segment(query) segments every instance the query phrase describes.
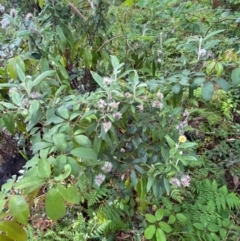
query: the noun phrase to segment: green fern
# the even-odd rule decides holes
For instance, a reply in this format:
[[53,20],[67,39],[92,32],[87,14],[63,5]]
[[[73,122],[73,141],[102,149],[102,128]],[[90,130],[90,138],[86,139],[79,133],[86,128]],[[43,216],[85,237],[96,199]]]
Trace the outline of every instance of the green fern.
[[179,202],[177,203],[182,203],[182,199],[181,190],[179,188],[175,188],[171,190],[170,196],[173,200]]
[[86,198],[88,205],[88,207],[90,207],[98,203],[99,201],[100,200],[107,196],[109,191],[105,188],[102,188],[98,190],[93,190],[89,193],[85,193],[84,196]]

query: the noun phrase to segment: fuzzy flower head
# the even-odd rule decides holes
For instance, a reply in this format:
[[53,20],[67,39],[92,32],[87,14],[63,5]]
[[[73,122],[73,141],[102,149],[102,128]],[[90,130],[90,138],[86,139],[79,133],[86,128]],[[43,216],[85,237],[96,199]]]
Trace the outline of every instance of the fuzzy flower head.
[[130,98],[132,96],[131,93],[127,92],[126,91],[125,96],[126,98]]
[[38,92],[35,91],[31,93],[30,96],[31,99],[41,99],[41,94]]
[[104,172],[107,173],[111,172],[113,165],[112,167],[112,163],[108,162],[105,162],[102,168],[100,169]]
[[118,109],[118,107],[120,103],[121,102],[113,102],[109,103],[109,106],[113,109]]
[[189,175],[185,175],[185,173],[181,178],[181,182],[182,186],[187,187],[191,186],[190,185],[191,177]]
[[122,113],[120,112],[115,112],[117,113],[113,113],[113,117],[116,119],[121,119],[122,117]]
[[207,56],[208,51],[205,49],[200,49],[198,54],[199,54],[200,57],[204,57]]
[[109,121],[110,122],[105,122],[103,123],[103,127],[106,134],[111,128],[112,126],[112,123]]
[[136,107],[140,110],[138,111],[143,111],[144,110],[144,106],[141,104]]
[[103,182],[105,180],[106,176],[102,174],[98,174],[95,178],[95,180],[94,180],[96,185],[99,187],[100,187],[100,186]]
[[184,135],[179,136],[179,139],[178,139],[180,143],[182,143],[186,142],[187,139],[186,138]]
[[27,15],[26,13],[25,20],[28,21],[32,21],[34,17],[32,13],[28,13]]
[[108,77],[104,77],[103,80],[103,84],[105,85],[109,85],[112,81],[112,79]]
[[1,23],[1,27],[4,29],[6,29],[10,23],[10,22],[7,18],[3,18],[0,23]]
[[17,12],[16,9],[11,9],[10,11],[10,15],[13,19],[14,18],[17,16]]
[[170,183],[175,186],[180,187],[181,185],[181,183],[179,179],[175,177],[170,179]]
[[160,92],[157,93],[157,99],[158,97],[161,101],[164,97],[164,95]]
[[98,107],[102,109],[106,107],[107,104],[106,103],[104,100],[100,99],[98,103]]
[[153,101],[152,103],[152,107],[155,108],[162,109],[163,108],[163,104],[161,102],[157,101]]

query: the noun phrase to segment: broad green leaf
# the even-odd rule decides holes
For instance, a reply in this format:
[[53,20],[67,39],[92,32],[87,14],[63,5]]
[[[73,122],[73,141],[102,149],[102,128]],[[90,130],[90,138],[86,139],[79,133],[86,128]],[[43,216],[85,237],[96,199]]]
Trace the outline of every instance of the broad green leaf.
[[156,233],[156,240],[159,241],[166,241],[167,240],[164,232],[162,232],[164,231],[159,228],[157,228]]
[[148,177],[147,188],[147,192],[149,192],[152,187],[154,183],[156,178],[154,176],[150,176]]
[[45,209],[48,217],[53,220],[56,221],[61,218],[65,216],[66,212],[66,207],[64,201],[64,200],[60,194],[57,190],[52,188],[53,189],[50,189],[46,195],[45,204]]
[[210,33],[202,39],[204,40],[202,41],[206,42],[207,39],[213,36],[223,32],[226,30],[223,29],[221,30],[214,31]]
[[68,164],[67,163],[64,167],[64,173],[59,175],[59,176],[54,177],[54,180],[57,181],[61,181],[67,178],[71,173],[71,166]]
[[59,108],[58,107],[58,111],[57,109],[59,115],[63,118],[66,119],[70,118],[69,117],[69,112],[67,108],[62,106]]
[[211,232],[218,232],[219,231],[221,227],[218,225],[213,223],[209,223],[209,226],[208,224],[207,229]]
[[232,83],[233,85],[237,85],[240,84],[240,68],[238,68],[240,67],[236,68],[232,71],[231,75]]
[[103,80],[101,76],[100,76],[95,72],[91,71],[92,76],[93,78],[101,88],[105,90],[107,87],[107,86],[103,84]]
[[196,229],[200,230],[204,230],[204,227],[202,223],[193,223],[193,225]]
[[18,195],[15,195],[11,197],[9,203],[9,209],[11,214],[14,218],[14,219],[20,223],[26,224],[28,223],[28,219],[30,211],[27,203],[23,197]]
[[97,160],[97,155],[93,149],[91,148],[79,147],[81,148],[76,148],[71,151],[71,154],[77,157],[87,160]]
[[52,138],[53,141],[58,150],[63,151],[65,151],[67,147],[67,144],[65,135],[62,133],[56,133],[58,134],[54,134]]
[[169,233],[173,230],[172,229],[170,225],[168,223],[164,222],[160,221],[162,222],[159,222],[159,226],[164,232]]
[[204,83],[202,89],[202,96],[204,100],[208,101],[212,98],[214,91],[214,85],[209,81],[208,81]]
[[138,182],[138,179],[136,173],[134,169],[132,169],[130,174],[131,184],[134,188],[137,184]]
[[218,241],[222,241],[222,239],[220,239],[218,234],[212,233],[210,233],[209,237],[210,235],[210,239],[208,240]]
[[155,214],[156,220],[158,221],[162,220],[162,219],[164,215],[164,210],[160,208],[160,209],[157,210]]
[[46,71],[41,74],[33,81],[31,85],[31,89],[35,86],[37,85],[43,80],[47,77],[51,76],[57,73],[53,70],[48,70]]
[[215,66],[215,69],[217,73],[216,76],[218,78],[222,75],[223,71],[223,67],[222,63],[218,62],[217,62]]
[[155,234],[156,230],[156,229],[155,225],[151,225],[149,226],[145,229],[144,236],[146,239],[152,239]]
[[26,232],[23,227],[16,222],[14,221],[4,221],[0,222],[0,228],[6,235],[8,237],[15,241],[27,241],[27,236]]
[[119,64],[120,64],[118,58],[115,56],[111,55],[110,58],[111,56],[111,61],[113,68],[118,68]]
[[44,0],[38,0],[38,3],[41,9],[43,8],[44,4]]
[[37,142],[39,143],[35,143],[32,147],[33,150],[33,154],[35,154],[40,150],[44,148],[51,147],[53,146],[53,143],[43,142]]
[[78,144],[79,144],[83,147],[92,147],[92,145],[91,141],[87,136],[83,135],[78,135],[74,137],[74,138]]
[[151,223],[155,223],[156,221],[155,215],[154,217],[152,214],[146,214],[145,216],[147,221]]
[[15,105],[20,106],[22,105],[22,100],[20,95],[17,91],[13,91],[12,94],[12,100]]
[[66,43],[66,38],[61,27],[58,25],[56,27],[56,31],[59,37],[59,42],[60,40],[63,44],[64,46]]
[[196,88],[200,86],[201,86],[202,83],[205,82],[206,78],[205,80],[205,77],[197,77],[197,79],[196,77],[191,85],[191,87],[195,89]]
[[22,83],[23,82],[25,81],[25,75],[21,67],[17,64],[16,65],[16,69],[19,77]]
[[92,66],[92,54],[90,49],[86,47],[84,49],[83,58],[85,65],[90,69]]
[[24,177],[16,183],[15,188],[16,189],[22,189],[30,187],[33,187],[34,186],[36,190],[39,186],[40,187],[45,183],[45,179],[37,176],[30,176],[28,177]]
[[177,212],[176,217],[180,222],[185,223],[187,221],[187,217],[183,214],[182,213],[178,213]]
[[225,239],[227,236],[227,230],[223,228],[221,228],[219,232],[220,232],[220,235],[222,239]]
[[183,148],[188,148],[193,147],[197,145],[197,143],[193,142],[186,142],[184,143],[180,143],[180,147]]
[[168,199],[170,198],[164,197],[163,196],[162,201],[164,205],[168,210],[172,210],[172,202]]
[[218,78],[215,82],[217,83],[217,85],[227,92],[229,90],[230,86],[230,85],[227,81],[222,78]]
[[51,167],[49,161],[46,159],[40,159],[38,162],[38,173],[39,177],[45,178],[49,178],[51,174]]
[[172,224],[175,223],[176,219],[177,218],[173,215],[170,215],[168,220],[168,224]]
[[57,185],[57,189],[60,194],[67,202],[75,204],[79,204],[80,200],[81,200],[80,193],[79,193],[77,188],[75,186],[71,186],[67,188],[66,188],[63,186],[59,184]]
[[178,83],[172,86],[172,91],[176,94],[180,93],[181,89],[180,83],[179,85]]
[[5,235],[1,234],[0,235],[0,240],[3,241],[12,241],[14,240],[10,238]]

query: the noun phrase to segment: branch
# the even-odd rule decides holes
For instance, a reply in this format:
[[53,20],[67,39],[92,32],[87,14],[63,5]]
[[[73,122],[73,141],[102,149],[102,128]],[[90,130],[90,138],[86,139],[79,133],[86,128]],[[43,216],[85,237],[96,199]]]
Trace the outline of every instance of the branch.
[[87,19],[73,4],[69,2],[69,5],[72,11],[77,15],[84,20],[88,20]]

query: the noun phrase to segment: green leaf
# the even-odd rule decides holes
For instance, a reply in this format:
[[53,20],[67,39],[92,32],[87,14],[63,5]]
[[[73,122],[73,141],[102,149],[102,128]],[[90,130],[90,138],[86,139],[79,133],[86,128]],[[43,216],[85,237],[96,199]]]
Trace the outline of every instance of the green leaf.
[[164,205],[168,210],[172,210],[172,202],[168,199],[170,198],[164,197],[163,196],[162,201]]
[[103,84],[103,80],[101,76],[100,76],[95,72],[91,71],[91,73],[93,78],[102,89],[106,90],[107,88],[107,86]]
[[217,62],[215,66],[215,69],[217,73],[216,76],[218,78],[222,75],[223,71],[223,67],[222,63],[218,62]]
[[193,142],[186,142],[184,143],[180,143],[180,147],[183,148],[188,148],[193,147],[197,145],[197,143]]
[[7,234],[5,235],[15,241],[27,241],[27,236],[26,232],[23,227],[14,221],[2,221],[4,222],[0,222],[0,229],[5,233]]
[[45,183],[45,179],[37,176],[31,176],[27,177],[24,177],[16,183],[15,188],[16,189],[22,189],[30,187],[34,187],[34,189],[36,189],[40,187]]
[[148,177],[147,186],[147,192],[149,192],[154,183],[156,178],[154,176],[150,176]]
[[76,148],[71,151],[71,154],[77,157],[87,160],[97,160],[97,155],[93,149],[92,148],[88,148],[82,147],[80,148]]
[[227,230],[223,228],[221,228],[219,232],[220,232],[220,235],[223,240],[225,240],[227,236]]
[[39,177],[45,178],[49,178],[51,174],[51,167],[49,161],[46,159],[40,159],[38,162],[38,171]]
[[146,214],[145,216],[147,221],[151,223],[155,223],[156,221],[155,215],[154,217],[152,214]]
[[58,150],[63,151],[65,151],[67,147],[67,144],[65,136],[63,133],[56,133],[58,134],[54,134],[52,138],[53,141]]
[[158,209],[155,214],[156,220],[158,221],[162,220],[162,219],[164,215],[164,210],[162,209]]
[[138,182],[138,179],[136,173],[134,169],[132,169],[130,174],[131,184],[134,188],[137,184]]
[[91,141],[87,136],[83,135],[78,135],[73,138],[77,141],[77,143],[84,147],[92,147],[92,145]]
[[22,105],[22,100],[20,95],[17,91],[13,91],[12,94],[12,100],[15,105],[20,106]]
[[211,232],[218,232],[219,231],[221,227],[218,225],[213,223],[209,223],[209,226],[208,224],[207,229]]
[[14,218],[14,219],[20,223],[26,224],[28,223],[28,219],[30,211],[27,203],[23,197],[18,195],[15,195],[11,197],[9,203],[9,209],[11,214]]
[[197,77],[197,79],[196,77],[191,85],[191,87],[195,89],[196,88],[200,86],[201,86],[202,83],[205,82],[206,78],[205,80],[205,77]]
[[172,86],[172,91],[176,94],[180,93],[181,89],[181,85],[177,83],[176,84]]
[[149,226],[145,229],[144,236],[146,239],[152,239],[155,234],[156,230],[156,229],[155,225],[151,225]]
[[180,222],[185,223],[187,221],[187,217],[181,213],[177,213],[176,216],[176,217]]
[[2,234],[0,234],[0,240],[3,241],[13,241],[13,239],[11,239],[6,236]]
[[17,64],[16,65],[16,69],[19,77],[22,82],[26,81],[25,80],[25,75],[21,67]]
[[230,86],[230,85],[227,81],[222,78],[218,78],[215,82],[217,83],[217,85],[227,92],[229,90]]
[[80,194],[78,191],[78,189],[74,186],[70,186],[67,188],[66,188],[63,186],[59,184],[57,185],[57,189],[60,194],[67,202],[75,204],[79,204],[81,199]]
[[157,228],[156,233],[156,240],[159,241],[166,241],[166,237],[164,232],[159,228]]
[[240,68],[238,68],[240,67],[236,68],[232,71],[231,75],[232,83],[233,85],[237,85],[240,84]]
[[118,68],[119,64],[120,64],[118,58],[115,56],[111,55],[111,61],[113,68]]
[[38,3],[41,9],[42,9],[44,4],[44,0],[38,0]]
[[169,217],[168,222],[168,224],[172,224],[175,223],[176,219],[176,217],[175,216],[171,214]]
[[200,230],[204,230],[204,227],[202,223],[193,223],[193,225],[196,229]]
[[63,106],[59,107],[61,108],[57,108],[59,109],[57,110],[59,115],[63,118],[67,120],[69,117],[69,112],[67,108]]
[[64,173],[59,175],[59,176],[54,177],[54,180],[57,181],[61,181],[67,178],[71,173],[71,166],[68,164],[67,163],[64,167]]
[[173,230],[172,229],[170,225],[165,222],[161,222],[163,221],[159,222],[159,226],[164,232],[169,233]]
[[202,89],[202,96],[204,100],[208,101],[212,98],[214,91],[214,85],[209,81],[208,81],[204,83]]
[[45,209],[48,217],[53,220],[56,221],[61,218],[65,216],[66,213],[66,209],[65,205],[64,200],[58,191],[54,189],[50,189],[46,195],[45,204]]
[[37,85],[43,80],[47,77],[51,76],[57,73],[53,70],[48,70],[38,76],[33,82],[32,81],[30,92],[32,88]]
[[53,143],[43,142],[39,142],[37,143],[36,143],[32,146],[33,154],[35,154],[40,150],[46,148],[54,146],[53,145]]

